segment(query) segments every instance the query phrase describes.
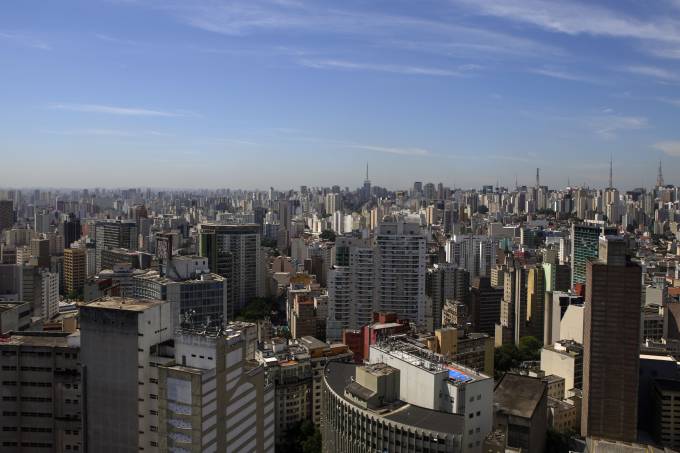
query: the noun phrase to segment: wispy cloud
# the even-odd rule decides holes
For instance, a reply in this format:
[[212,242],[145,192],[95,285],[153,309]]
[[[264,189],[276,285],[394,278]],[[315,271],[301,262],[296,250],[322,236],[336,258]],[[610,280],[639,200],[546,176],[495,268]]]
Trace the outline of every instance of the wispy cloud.
[[126,116],[153,117],[183,117],[198,116],[195,112],[176,110],[172,111],[133,107],[124,107],[107,105],[93,104],[84,104],[58,103],[49,105],[49,108],[58,110],[88,113],[96,113]]
[[666,141],[660,142],[655,144],[654,147],[662,151],[666,154],[670,156],[676,157],[680,157],[680,141]]
[[171,134],[153,130],[141,131],[137,131],[113,129],[108,129],[88,128],[86,129],[60,130],[46,130],[42,133],[67,136],[96,136],[119,137],[137,137],[144,136],[165,137],[173,135]]
[[323,59],[318,60],[306,59],[302,59],[299,63],[304,66],[317,69],[335,69],[385,72],[410,75],[445,76],[462,76],[471,71],[480,68],[476,65],[466,65],[458,66],[455,70],[440,68],[421,66],[382,64],[367,63],[343,60]]
[[275,32],[312,33],[327,36],[350,36],[375,46],[384,46],[405,50],[453,56],[505,55],[537,58],[542,55],[563,55],[564,51],[554,46],[516,35],[457,23],[414,16],[399,15],[338,8],[335,4],[326,2],[314,2],[283,0],[236,0],[224,3],[207,0],[197,0],[190,2],[148,0],[158,8],[173,15],[186,24],[205,31],[233,36],[239,36]]
[[676,72],[668,70],[663,68],[651,66],[630,66],[625,68],[626,71],[635,74],[655,78],[661,81],[666,82],[680,82],[680,75]]
[[3,40],[14,43],[23,47],[28,47],[41,50],[51,50],[51,46],[46,42],[33,36],[23,33],[4,31],[0,31],[0,40]]
[[410,156],[423,157],[434,156],[429,150],[421,148],[399,147],[389,147],[379,146],[360,144],[349,145],[353,148],[379,152],[389,154],[404,156]]
[[451,0],[456,4],[463,5],[483,15],[487,15],[532,25],[549,31],[573,35],[585,34],[595,36],[604,36],[641,39],[675,43],[680,43],[680,23],[665,17],[658,17],[647,20],[643,20],[625,15],[613,10],[590,3],[572,1],[568,2],[559,2],[548,0]]
[[115,44],[119,44],[129,46],[138,46],[141,44],[136,41],[127,39],[115,37],[107,34],[97,33],[93,36],[102,41],[111,43]]
[[578,74],[559,69],[549,68],[535,68],[529,70],[529,72],[547,77],[571,81],[595,84],[601,84],[604,82],[602,80],[592,77],[580,74]]
[[613,139],[617,137],[620,132],[624,131],[639,130],[648,127],[648,121],[646,117],[632,116],[627,116],[608,114],[604,115],[592,117],[589,121],[590,128],[598,135],[605,139]]

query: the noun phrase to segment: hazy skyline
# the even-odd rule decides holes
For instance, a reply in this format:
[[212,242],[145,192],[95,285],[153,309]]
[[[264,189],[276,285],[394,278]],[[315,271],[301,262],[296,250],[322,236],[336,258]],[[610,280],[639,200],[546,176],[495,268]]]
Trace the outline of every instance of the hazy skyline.
[[134,0],[43,2],[26,0],[4,2],[0,7],[0,83],[0,151],[4,168],[1,186],[106,187],[243,187],[360,186],[368,161],[372,183],[389,188],[409,187],[416,180],[460,187],[478,187],[484,184],[533,184],[537,166],[543,183],[558,188],[570,183],[604,187],[608,178],[609,155],[614,155],[614,185],[623,189],[654,184],[659,159],[663,161],[665,182],[676,184],[680,165],[680,0],[664,0],[652,3],[629,0],[589,2],[554,2],[538,0],[313,1],[293,0],[182,1]]

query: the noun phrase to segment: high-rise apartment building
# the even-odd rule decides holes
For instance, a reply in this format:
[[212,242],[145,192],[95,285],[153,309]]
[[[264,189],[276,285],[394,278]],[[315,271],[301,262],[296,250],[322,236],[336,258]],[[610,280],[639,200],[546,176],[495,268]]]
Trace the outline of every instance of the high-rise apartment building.
[[41,315],[44,320],[49,320],[57,314],[59,310],[59,285],[60,279],[58,273],[52,273],[44,270],[40,273],[41,287],[41,291],[42,311]]
[[442,326],[442,310],[446,300],[455,300],[465,303],[468,299],[470,279],[469,278],[469,273],[466,269],[458,268],[454,265],[450,263],[445,263],[441,264],[436,264],[427,270],[426,277],[426,294],[428,298],[428,309],[425,315],[427,329],[431,331]]
[[335,265],[329,272],[328,279],[329,299],[328,308],[327,339],[339,340],[343,329],[358,329],[372,321],[372,312],[394,312],[402,319],[407,319],[420,325],[424,325],[426,304],[425,285],[426,263],[426,241],[417,223],[385,217],[378,227],[375,239],[371,242],[358,239],[340,237],[336,239]]
[[87,272],[86,259],[87,261],[86,249],[82,248],[70,248],[64,250],[64,289],[66,294],[77,294],[82,292],[87,276]]
[[329,318],[328,316],[326,339],[340,340],[343,329],[358,329],[371,322],[374,309],[375,284],[374,275],[374,264],[375,250],[367,240],[347,237],[337,237],[335,244],[335,264],[328,272]]
[[419,325],[423,325],[425,320],[426,238],[422,235],[419,224],[402,220],[386,218],[378,227],[375,241],[376,253],[375,257],[376,261],[375,311],[396,313],[402,319],[407,319]]
[[587,221],[586,223],[580,224],[572,224],[571,231],[571,284],[572,288],[576,283],[586,283],[586,265],[589,259],[598,258],[598,240],[601,235],[608,236],[617,234],[617,229],[614,227],[606,226],[604,222],[592,221]]
[[586,298],[583,325],[583,399],[581,432],[583,436],[592,436],[625,441],[636,441],[638,382],[639,376],[641,276],[641,267],[629,260],[624,238],[609,236],[599,239],[599,260],[587,262],[586,283]]
[[175,358],[170,355],[172,335],[172,312],[170,304],[164,301],[107,297],[80,307],[81,359],[87,400],[85,405],[88,423],[86,442],[89,451],[106,452],[140,451],[151,452],[160,451],[159,385],[159,366],[167,364]]
[[228,320],[232,318],[233,313],[243,308],[247,302],[263,293],[263,285],[261,271],[262,261],[260,257],[260,226],[255,224],[241,225],[201,224],[199,228],[200,232],[200,255],[208,258],[210,271],[226,278],[229,291],[227,298],[229,308],[227,315]]
[[343,206],[342,203],[342,195],[338,193],[328,193],[325,197],[325,210],[327,214],[332,214],[338,211],[342,211]]
[[460,267],[464,268],[469,272],[472,279],[479,276],[491,276],[491,270],[495,265],[498,245],[498,241],[492,237],[475,235],[455,235],[446,243],[446,258],[448,262]]
[[3,453],[46,452],[56,452],[60,453],[86,451],[84,440],[84,403],[79,356],[78,336],[60,332],[24,332],[11,336],[0,343],[0,389],[1,401],[0,424],[0,449]]
[[158,367],[159,402],[158,402],[160,451],[181,452],[274,452],[274,387],[266,377],[263,366],[257,364],[250,352],[253,348],[252,340],[242,331],[227,324],[226,330],[195,330],[184,328],[176,333],[174,361]]

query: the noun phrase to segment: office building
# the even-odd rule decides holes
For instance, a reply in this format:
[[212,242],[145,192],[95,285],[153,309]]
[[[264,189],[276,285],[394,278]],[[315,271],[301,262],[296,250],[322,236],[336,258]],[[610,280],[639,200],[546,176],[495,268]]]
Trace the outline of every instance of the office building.
[[578,283],[586,283],[586,265],[589,259],[598,258],[598,242],[600,236],[616,235],[618,230],[614,227],[606,226],[603,222],[589,221],[582,224],[572,224],[571,231],[571,287]]
[[119,247],[107,249],[101,251],[101,270],[112,269],[117,264],[123,263],[128,264],[135,269],[147,269],[151,266],[152,256],[148,253],[120,248]]
[[135,221],[108,220],[106,221],[100,221],[96,222],[95,227],[96,255],[96,272],[100,271],[104,268],[102,262],[102,251],[117,248],[122,248],[132,250],[137,250],[138,246],[138,236],[137,225]]
[[231,319],[234,313],[244,307],[246,303],[262,294],[263,288],[260,253],[260,225],[235,225],[201,224],[199,228],[200,234],[200,255],[208,258],[208,262],[211,272],[221,275],[227,280],[227,287],[229,291],[227,298],[229,306],[227,318]]
[[160,428],[159,409],[158,366],[167,364],[175,358],[171,355],[172,327],[172,312],[170,304],[165,301],[107,297],[80,307],[81,353],[85,391],[87,396],[85,408],[88,420],[97,421],[88,425],[86,441],[88,451],[102,452],[141,451],[152,452],[161,451],[159,434]]
[[2,400],[2,411],[0,415],[0,450],[4,453],[16,453],[46,451],[60,453],[86,451],[84,421],[84,398],[79,360],[78,335],[59,332],[25,332],[20,334],[14,334],[0,343],[0,355],[2,362],[0,373],[0,393]]
[[583,403],[581,432],[583,436],[592,436],[625,441],[636,440],[639,355],[640,342],[641,267],[629,260],[625,239],[608,235],[599,239],[599,260],[588,262],[586,276],[586,297],[583,324]]
[[0,232],[7,229],[11,229],[14,224],[14,215],[13,200],[0,200]]
[[490,277],[479,277],[473,281],[470,291],[470,317],[473,331],[484,333],[491,336],[495,336],[495,324],[500,323],[500,318],[501,302],[503,295],[503,289],[491,285]]
[[76,217],[73,213],[70,213],[68,219],[63,222],[64,249],[70,248],[72,244],[80,239],[82,235],[82,229],[80,219]]
[[134,296],[143,299],[150,299],[167,300],[171,305],[173,313],[173,325],[177,326],[180,319],[184,322],[194,326],[210,324],[218,325],[229,319],[227,314],[228,304],[226,297],[228,291],[226,278],[212,273],[193,273],[184,274],[176,280],[171,279],[154,270],[132,276],[132,283]]

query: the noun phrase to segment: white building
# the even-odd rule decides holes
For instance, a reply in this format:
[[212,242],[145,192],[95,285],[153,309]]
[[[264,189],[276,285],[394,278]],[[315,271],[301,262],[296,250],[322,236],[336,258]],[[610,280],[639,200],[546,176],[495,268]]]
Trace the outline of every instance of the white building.
[[471,279],[480,276],[490,276],[490,270],[495,264],[498,245],[498,241],[492,237],[477,235],[454,235],[447,243],[445,249],[447,262],[466,269],[470,274]]
[[462,446],[464,452],[481,452],[484,439],[491,432],[493,423],[493,395],[494,385],[493,378],[454,363],[447,362],[442,356],[398,338],[394,337],[370,346],[369,364],[384,363],[399,370],[401,374],[401,380],[399,388],[399,400],[424,408],[449,413],[464,415],[465,424]]
[[253,362],[255,337],[249,336],[245,330],[228,326],[226,331],[201,332],[189,330],[180,330],[175,337],[175,362],[159,368],[159,384],[161,388],[160,415],[165,422],[160,428],[162,450],[174,452],[274,452],[275,413],[274,408],[274,387],[265,380],[264,367]]
[[57,314],[59,310],[59,274],[43,271],[41,274],[41,282],[42,286],[41,290],[42,312],[41,316],[45,320],[49,320]]

